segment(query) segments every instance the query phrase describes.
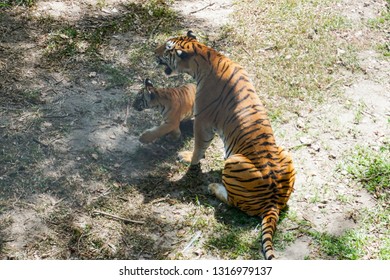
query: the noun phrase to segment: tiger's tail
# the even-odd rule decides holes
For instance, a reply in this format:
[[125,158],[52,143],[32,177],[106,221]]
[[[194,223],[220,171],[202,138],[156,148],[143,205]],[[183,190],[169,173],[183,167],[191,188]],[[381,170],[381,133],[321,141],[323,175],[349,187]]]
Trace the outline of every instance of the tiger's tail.
[[275,208],[275,210],[270,210],[262,215],[261,232],[262,251],[264,256],[266,260],[270,260],[275,258],[274,250],[273,245],[273,236],[276,229],[276,227],[279,217],[278,212]]

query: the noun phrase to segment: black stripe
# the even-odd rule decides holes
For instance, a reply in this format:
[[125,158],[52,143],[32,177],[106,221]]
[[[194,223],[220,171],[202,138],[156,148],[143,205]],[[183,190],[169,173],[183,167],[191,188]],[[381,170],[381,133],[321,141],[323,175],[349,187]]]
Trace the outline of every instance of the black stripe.
[[[249,98],[250,98],[250,94],[246,94],[245,96],[240,99],[236,100],[236,98],[234,95],[231,99],[226,106],[227,108],[228,106],[228,111],[231,111],[234,107],[235,106],[239,105],[242,102]],[[238,94],[240,93],[246,89],[245,85],[244,87],[239,90],[236,92],[234,92]],[[232,104],[230,104],[234,101],[237,101]]]
[[[252,173],[260,171],[257,168],[253,167],[250,168],[246,168],[236,169],[231,169],[227,170],[228,172],[235,173],[247,172]],[[226,169],[226,164],[225,167]]]
[[267,242],[271,242],[272,244],[272,239],[269,237],[265,237],[267,238],[262,239],[262,245],[265,246],[263,245]]
[[273,146],[276,144],[274,142],[270,142],[266,141],[267,142],[264,142],[258,145],[263,146]]
[[286,179],[280,180],[277,180],[277,183],[281,184],[285,183],[289,183],[290,182],[290,178]]
[[[249,148],[256,147],[258,143],[256,142],[264,138],[267,139],[273,136],[273,134],[271,133],[263,133],[261,134],[260,134],[256,137],[252,139],[244,145],[240,145],[242,146],[237,150],[237,153],[244,154],[242,151],[247,149]],[[246,129],[259,125],[256,123],[254,123],[249,126],[244,129]],[[257,127],[256,131],[257,130],[261,130],[261,128]],[[251,130],[254,132],[255,130]]]
[[241,68],[235,67],[233,72],[230,76],[228,80],[226,82],[218,97],[204,108],[203,109],[203,110],[196,115],[195,116],[195,117],[203,113],[204,112],[217,102],[220,101],[220,97],[222,96],[224,91],[226,87],[234,76],[240,69]]
[[223,174],[223,175],[225,178],[234,179],[240,182],[245,183],[253,182],[254,181],[263,179],[260,177],[255,177],[247,179],[243,179],[238,177],[229,175],[227,174]]
[[[222,178],[223,183],[231,187],[237,187],[243,189],[248,192],[254,192],[252,193],[259,192],[264,192],[270,189],[270,184],[267,183],[262,185],[257,185],[254,190],[250,191],[252,190],[245,189],[242,185],[238,185],[227,181],[223,179]],[[267,201],[255,201],[254,199],[255,204],[263,203],[265,204],[269,202]],[[268,193],[271,198],[274,194],[268,191],[267,193],[266,193],[261,194],[265,196]],[[263,178],[259,177],[255,179],[257,179],[261,180]],[[231,179],[235,178],[233,177],[229,178]],[[236,181],[240,182],[242,181],[238,180]]]
[[224,65],[226,65],[226,60],[223,59],[223,57],[219,57],[216,67],[217,72],[219,68],[221,62],[224,61],[225,62]]
[[[234,141],[230,143],[230,144],[228,147],[229,151],[232,148],[237,146],[237,143],[241,142],[244,139],[249,135],[250,135],[259,130],[260,128],[256,126],[257,127],[253,129],[242,134],[237,135],[237,137],[235,137]],[[248,145],[253,145],[251,140],[250,142],[244,143],[247,145],[240,145],[239,149],[238,149],[237,153],[239,153],[238,151],[247,146]],[[256,124],[252,124],[251,126],[245,128],[245,130],[249,129],[255,125]],[[257,144],[259,143],[254,143]]]
[[209,62],[207,58],[202,54],[198,54],[198,57],[201,57],[205,62]]
[[226,99],[232,94],[234,94],[234,96],[238,96],[240,92],[241,92],[246,88],[245,84],[244,87],[237,91],[234,91],[239,82],[244,81],[242,80],[247,81],[245,77],[246,76],[240,76],[234,83],[230,88],[228,92],[225,95],[221,103],[221,104],[225,104]]
[[[241,113],[239,114],[232,114],[229,118],[225,119],[225,121],[222,128],[224,132],[227,124],[229,124],[239,118],[243,119],[248,118],[253,115],[257,114],[257,111],[248,111],[247,109],[251,108],[252,106],[253,105],[249,105],[241,109]],[[233,136],[231,135],[237,132],[237,131],[238,130],[234,130],[225,138],[227,139],[229,139]]]

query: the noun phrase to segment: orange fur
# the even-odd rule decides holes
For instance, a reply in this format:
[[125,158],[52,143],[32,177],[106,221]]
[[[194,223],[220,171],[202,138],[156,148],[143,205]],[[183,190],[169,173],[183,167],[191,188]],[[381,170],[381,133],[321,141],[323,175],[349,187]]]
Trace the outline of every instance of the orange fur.
[[143,132],[139,140],[143,143],[149,143],[167,134],[174,140],[178,140],[181,135],[180,127],[180,122],[192,118],[193,114],[193,109],[195,97],[196,87],[194,84],[187,84],[181,87],[173,88],[155,88],[150,82],[145,84],[145,89],[139,93],[132,106],[138,110],[142,110],[148,108],[152,108],[159,109],[163,117],[163,121],[160,126],[154,127]]

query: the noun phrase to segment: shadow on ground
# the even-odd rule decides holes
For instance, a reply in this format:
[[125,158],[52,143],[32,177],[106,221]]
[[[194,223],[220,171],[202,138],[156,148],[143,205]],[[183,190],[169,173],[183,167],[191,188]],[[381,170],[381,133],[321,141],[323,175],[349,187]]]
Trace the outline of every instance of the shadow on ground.
[[[143,5],[134,3],[115,7],[120,13],[109,14],[93,9],[78,20],[62,18],[33,16],[34,9],[16,7],[1,10],[0,74],[2,78],[0,85],[0,147],[0,221],[0,255],[3,259],[164,259],[187,239],[177,232],[189,230],[188,217],[197,213],[195,203],[209,203],[209,198],[201,184],[219,179],[219,172],[207,172],[196,178],[174,181],[173,177],[184,174],[187,166],[176,162],[177,151],[189,143],[192,136],[189,129],[180,143],[170,143],[163,140],[144,146],[138,142],[138,135],[145,129],[159,122],[159,116],[153,112],[134,113],[129,104],[146,74],[150,75],[159,83],[183,83],[183,77],[179,76],[168,81],[159,69],[155,69],[152,54],[158,35],[176,33],[181,27],[181,15],[172,15],[172,21],[167,23],[162,18],[155,24],[158,10],[165,16],[168,7],[153,7],[154,15]],[[117,62],[115,55],[125,53]],[[88,7],[80,3],[81,10]],[[139,221],[134,224],[125,219]]]

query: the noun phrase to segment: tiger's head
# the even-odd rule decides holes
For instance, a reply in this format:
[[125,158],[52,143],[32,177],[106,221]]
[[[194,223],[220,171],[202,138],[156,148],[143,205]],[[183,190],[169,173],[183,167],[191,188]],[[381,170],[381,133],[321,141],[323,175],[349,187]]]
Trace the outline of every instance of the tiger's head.
[[189,73],[190,69],[191,59],[196,53],[193,44],[194,42],[198,42],[195,35],[192,31],[188,31],[186,36],[182,36],[174,38],[169,39],[166,43],[162,45],[155,50],[155,55],[156,53],[158,63],[165,66],[165,74],[169,75],[175,72],[180,73]]
[[142,111],[151,107],[151,104],[156,97],[155,93],[155,89],[150,79],[145,79],[144,84],[144,89],[140,90],[135,99],[132,106],[138,111]]

